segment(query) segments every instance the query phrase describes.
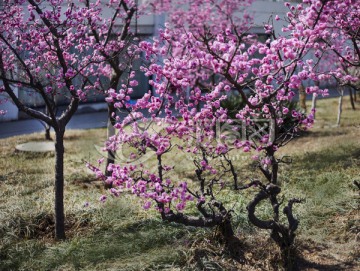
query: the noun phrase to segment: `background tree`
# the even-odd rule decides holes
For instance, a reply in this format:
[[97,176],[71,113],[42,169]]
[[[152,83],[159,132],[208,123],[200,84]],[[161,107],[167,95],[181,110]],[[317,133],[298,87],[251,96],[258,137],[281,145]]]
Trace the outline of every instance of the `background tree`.
[[[315,56],[321,60],[322,66],[327,66],[325,73],[332,74],[334,79],[338,82],[340,88],[339,90],[340,94],[338,116],[338,125],[340,121],[343,87],[344,86],[355,87],[358,80],[355,71],[359,69],[360,65],[360,35],[359,31],[360,25],[359,15],[360,15],[359,9],[360,5],[359,1],[350,0],[342,1],[335,0],[317,1],[311,1],[307,0],[303,4],[309,5],[304,10],[310,14],[301,13],[299,14],[294,14],[293,20],[296,20],[300,22],[305,20],[309,21],[313,20],[312,16],[320,17],[320,22],[314,30],[318,40],[314,45],[315,52]],[[350,96],[353,109],[354,107],[351,89]],[[322,57],[319,55],[327,55]],[[324,64],[328,62],[329,65]]]
[[[5,0],[0,14],[0,78],[2,83],[0,91],[6,93],[19,110],[34,118],[42,121],[53,128],[55,132],[55,233],[57,239],[65,239],[63,198],[64,188],[64,135],[67,124],[76,111],[81,100],[85,100],[88,92],[98,83],[89,80],[96,64],[104,60],[90,46],[94,37],[89,35],[89,29],[88,18],[99,20],[97,7],[85,10],[71,2],[57,1],[44,1],[40,3],[34,0],[22,1]],[[47,108],[48,114],[30,107],[13,92],[19,86],[31,95],[39,95]],[[56,114],[55,97],[66,97],[67,105],[63,111]]]
[[[136,33],[132,31],[131,26],[137,19],[137,13],[138,7],[136,1],[112,1],[108,3],[99,4],[86,0],[85,5],[86,9],[91,12],[95,8],[101,17],[95,21],[91,16],[87,18],[88,22],[91,27],[89,34],[93,36],[93,48],[106,60],[99,65],[96,74],[92,74],[93,77],[97,77],[100,83],[98,91],[105,94],[110,89],[117,92],[121,89],[121,79],[126,82],[126,72],[131,66],[134,58],[138,57],[134,49],[130,48],[134,41]],[[116,119],[117,111],[121,108],[116,108],[114,103],[108,100],[107,104],[108,110],[107,138],[113,137],[115,133],[114,125],[116,124]],[[109,150],[106,165],[106,172],[109,164],[113,164],[115,160],[115,152]],[[126,103],[120,107],[125,109]]]

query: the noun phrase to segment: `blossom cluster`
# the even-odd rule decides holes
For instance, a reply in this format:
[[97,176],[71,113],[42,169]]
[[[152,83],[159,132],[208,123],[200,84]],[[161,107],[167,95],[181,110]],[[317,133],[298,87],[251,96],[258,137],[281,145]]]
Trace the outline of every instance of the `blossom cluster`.
[[[106,4],[99,1],[80,1],[76,4],[71,1],[61,0],[45,1],[41,3],[30,0],[23,0],[19,1],[5,0],[4,7],[0,12],[0,47],[2,61],[1,65],[4,71],[3,77],[11,78],[11,82],[18,87],[26,87],[28,93],[36,92],[55,97],[61,96],[69,98],[74,97],[80,100],[86,100],[88,95],[92,94],[94,90],[104,92],[101,81],[111,76],[111,68],[107,60],[114,58],[113,54],[128,49],[123,38],[113,38],[122,34],[121,29],[113,27],[114,23],[121,25],[127,20],[127,10],[137,5],[134,1],[111,1]],[[106,10],[115,10],[112,18],[103,18]],[[128,30],[122,35],[127,35]]]

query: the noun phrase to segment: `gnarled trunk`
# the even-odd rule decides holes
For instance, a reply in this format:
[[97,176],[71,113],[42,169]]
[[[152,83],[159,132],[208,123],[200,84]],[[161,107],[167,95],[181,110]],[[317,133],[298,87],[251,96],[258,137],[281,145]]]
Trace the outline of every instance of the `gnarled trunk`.
[[[217,213],[211,215],[205,214],[203,210],[203,216],[195,217],[186,215],[182,213],[175,213],[171,211],[167,213],[161,211],[161,216],[164,221],[173,222],[181,224],[188,226],[208,228],[219,227],[219,232],[221,236],[225,241],[229,240],[234,237],[234,233],[233,228],[231,222],[231,217],[229,213],[225,209],[222,205],[215,204],[221,211]],[[163,209],[163,205],[159,204],[159,208]]]
[[281,190],[279,186],[272,184],[266,186],[262,186],[260,191],[250,203],[247,207],[249,221],[254,225],[262,229],[272,230],[270,236],[275,242],[277,244],[281,251],[283,262],[283,266],[286,271],[292,271],[294,267],[294,256],[295,252],[294,247],[295,231],[297,230],[299,222],[293,215],[292,207],[294,203],[298,203],[302,201],[297,199],[293,199],[289,200],[288,205],[283,209],[283,213],[287,218],[288,225],[283,224],[279,222],[278,217],[278,213],[279,203],[276,207],[277,210],[274,210],[273,219],[268,220],[264,220],[257,217],[255,213],[257,205],[258,205],[264,200],[270,198],[275,198],[279,194]]

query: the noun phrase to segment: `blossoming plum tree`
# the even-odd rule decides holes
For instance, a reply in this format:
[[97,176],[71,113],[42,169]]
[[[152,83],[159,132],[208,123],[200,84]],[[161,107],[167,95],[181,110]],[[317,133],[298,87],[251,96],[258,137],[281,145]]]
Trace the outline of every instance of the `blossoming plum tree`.
[[[340,62],[349,67],[359,67],[359,17],[358,1],[348,0],[304,0],[302,4],[286,4],[289,10],[281,33],[275,33],[271,24],[263,26],[270,38],[264,42],[257,40],[255,35],[248,34],[251,18],[240,11],[250,3],[246,1],[205,0],[201,1],[162,1],[162,6],[152,5],[158,9],[169,10],[168,24],[152,42],[145,41],[139,44],[149,64],[143,68],[146,74],[154,77],[152,84],[154,92],[149,92],[133,106],[131,114],[123,120],[119,119],[115,126],[119,131],[118,136],[109,140],[107,147],[116,150],[129,146],[127,163],[109,165],[108,169],[113,175],[106,178],[98,168],[89,165],[100,178],[115,185],[111,192],[118,197],[124,190],[129,191],[143,200],[145,210],[154,207],[164,220],[193,226],[208,227],[218,226],[225,240],[229,241],[234,234],[231,223],[232,210],[221,195],[222,191],[247,189],[256,186],[260,190],[247,207],[249,220],[257,227],[271,231],[271,237],[282,249],[286,270],[292,270],[291,252],[298,221],[293,215],[292,206],[301,200],[291,198],[283,209],[286,223],[280,221],[280,190],[278,177],[279,164],[288,162],[275,156],[276,151],[290,141],[301,127],[312,126],[314,111],[307,116],[288,107],[296,92],[304,80],[317,82],[334,78],[344,84],[352,84],[355,79],[342,71],[335,65],[326,70],[318,69],[323,56],[331,53],[337,55]],[[232,158],[239,151],[256,153],[253,157],[263,177],[245,183],[241,181]],[[193,178],[190,182],[176,174],[175,168],[182,165],[171,164],[171,158],[180,152],[190,155],[193,163]],[[237,91],[247,105],[236,114],[236,119],[230,119],[228,110],[220,104],[232,91]],[[265,200],[269,200],[273,213],[272,218],[268,220],[261,219],[255,213],[257,206]],[[316,85],[305,88],[306,94],[327,94]],[[112,92],[108,98],[121,104],[127,95],[126,90],[121,98]],[[149,152],[153,154],[157,162],[156,166],[141,158],[148,157]],[[196,207],[198,216],[190,216],[187,211],[188,206]],[[259,119],[269,125],[256,128]],[[255,133],[248,134],[249,129]]]
[[[317,27],[321,22],[319,14],[325,5],[320,2],[317,13],[307,20],[291,21],[296,16],[305,15],[303,5],[292,7],[287,15],[289,22],[283,33],[275,33],[271,24],[265,25],[265,31],[270,37],[264,42],[257,41],[256,35],[247,34],[251,24],[250,18],[242,9],[249,5],[248,1],[181,1],[179,6],[168,8],[173,4],[170,0],[162,3],[170,12],[169,21],[164,30],[151,42],[145,41],[140,43],[149,65],[143,68],[146,75],[151,75],[154,79],[151,83],[154,89],[137,102],[129,116],[115,125],[119,132],[117,136],[109,140],[107,146],[111,151],[127,145],[131,147],[128,164],[112,164],[106,169],[113,174],[107,178],[97,168],[90,166],[102,179],[115,185],[111,191],[116,197],[124,190],[128,190],[144,200],[144,208],[149,209],[152,205],[160,213],[163,220],[194,226],[207,227],[218,226],[225,240],[230,241],[234,234],[231,224],[231,209],[217,195],[231,187],[238,191],[255,186],[261,190],[248,205],[249,220],[256,226],[271,231],[271,236],[285,253],[291,249],[298,224],[292,213],[292,206],[299,199],[291,199],[283,211],[287,219],[288,225],[280,223],[278,172],[279,163],[286,161],[275,157],[276,151],[291,140],[301,126],[309,127],[313,120],[312,114],[306,116],[288,107],[303,79],[322,80],[329,76],[315,72],[316,61],[305,58],[312,50],[322,29]],[[256,151],[254,158],[266,181],[253,180],[246,184],[240,183],[237,171],[231,157],[241,150],[245,152]],[[172,165],[167,164],[168,159],[177,152],[184,152],[191,155],[194,166],[194,179],[189,183],[177,176]],[[237,113],[235,120],[230,118],[226,109],[221,107],[221,102],[235,89],[247,105]],[[274,217],[266,222],[255,215],[256,206],[266,199],[270,201]],[[135,159],[150,152],[154,153],[157,161],[156,168],[151,167],[151,163],[136,163]],[[128,95],[126,89],[122,97],[110,92],[109,99],[121,104]],[[186,207],[193,204],[199,212],[196,217],[186,214]],[[312,86],[305,89],[307,93],[323,94],[327,91]],[[268,125],[266,129],[254,128],[260,119]],[[262,130],[261,136],[256,138],[246,132],[252,129],[258,134]],[[289,122],[283,122],[288,117],[293,119]],[[160,123],[163,129],[157,128]]]

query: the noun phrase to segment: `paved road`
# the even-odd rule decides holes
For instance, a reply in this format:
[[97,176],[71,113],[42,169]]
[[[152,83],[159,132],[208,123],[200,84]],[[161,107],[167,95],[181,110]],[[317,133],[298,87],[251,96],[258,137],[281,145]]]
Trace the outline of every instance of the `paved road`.
[[[18,135],[27,134],[44,131],[44,128],[40,121],[33,119],[25,119],[27,120],[22,120],[6,122],[0,122],[0,138],[5,138]],[[82,114],[75,114],[67,125],[67,129],[85,129],[106,127],[107,115],[106,110],[101,112],[90,113]]]

